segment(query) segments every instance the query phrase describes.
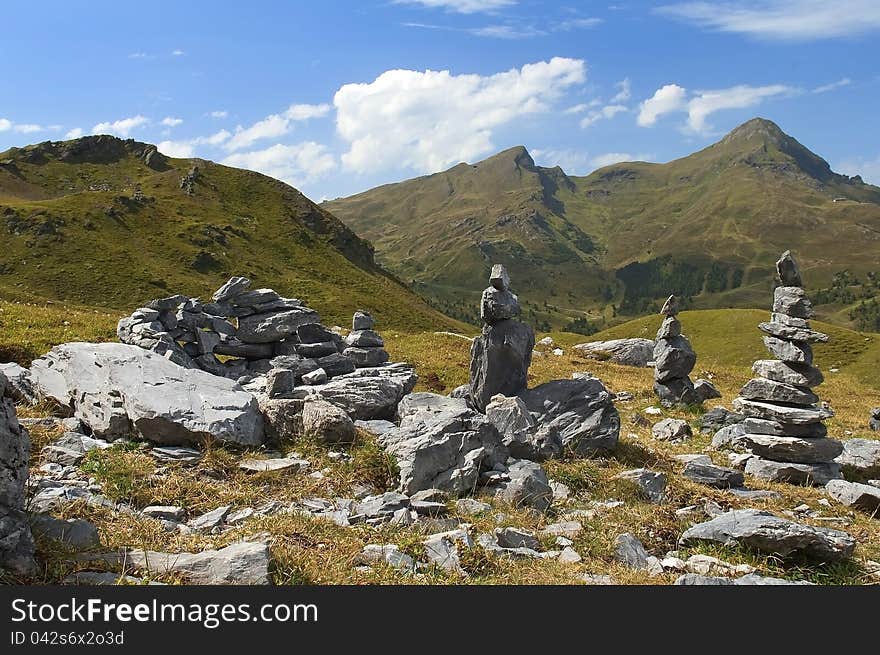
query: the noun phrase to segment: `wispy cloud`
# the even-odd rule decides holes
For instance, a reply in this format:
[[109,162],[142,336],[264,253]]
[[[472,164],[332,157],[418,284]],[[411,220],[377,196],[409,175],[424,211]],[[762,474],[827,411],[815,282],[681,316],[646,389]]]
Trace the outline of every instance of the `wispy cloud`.
[[836,170],[848,175],[853,176],[860,175],[865,182],[876,185],[880,185],[880,154],[876,158],[854,157],[842,161],[836,166]]
[[174,127],[178,126],[184,122],[183,119],[169,116],[162,119],[161,125],[168,127]]
[[710,115],[721,110],[743,108],[755,106],[772,97],[798,93],[798,89],[780,84],[761,86],[738,85],[730,88],[689,92],[685,88],[675,84],[668,84],[657,90],[653,96],[640,104],[637,124],[643,127],[654,126],[660,116],[681,111],[687,114],[686,128],[690,131],[705,134],[710,133],[712,129],[707,120]]
[[150,55],[144,52],[133,52],[128,55],[129,60],[130,59],[146,59],[150,58]]
[[180,49],[176,49],[171,52],[171,55],[176,57],[183,56],[186,54],[184,50]]
[[611,103],[619,103],[627,101],[631,98],[631,83],[629,78],[626,78],[615,84],[615,87],[619,89],[618,93],[611,99]]
[[228,117],[228,111],[224,110],[214,110],[209,113],[209,116],[216,119],[224,119]]
[[725,2],[684,2],[658,7],[657,12],[710,29],[727,32],[744,34],[761,38],[786,41],[800,41],[830,39],[857,35],[880,30],[880,2],[872,0],[737,0]]
[[443,9],[450,12],[465,14],[484,13],[492,13],[500,9],[510,7],[516,4],[516,0],[394,0],[394,4],[407,5],[414,5],[434,9]]
[[586,173],[590,166],[590,159],[587,153],[570,149],[552,149],[554,148],[542,149],[530,149],[530,153],[539,165],[549,167],[560,166],[568,175],[577,175]]
[[813,88],[811,92],[815,94],[819,94],[829,92],[843,87],[848,86],[852,83],[851,79],[845,77],[837,81]]
[[504,24],[500,25],[493,25],[466,30],[471,34],[475,36],[484,37],[506,39],[520,39],[529,38],[546,35],[547,32],[531,26],[516,27],[511,25]]
[[629,111],[625,105],[613,104],[611,105],[607,105],[598,110],[590,111],[580,122],[580,127],[585,128],[590,126],[602,120],[612,119],[615,115]]
[[590,161],[593,167],[600,168],[614,164],[623,162],[646,161],[652,161],[654,157],[653,153],[642,153],[632,154],[625,152],[609,152],[593,157]]
[[596,17],[587,17],[583,18],[576,18],[564,20],[554,25],[554,31],[570,31],[580,29],[590,29],[595,27],[604,22],[603,19]]

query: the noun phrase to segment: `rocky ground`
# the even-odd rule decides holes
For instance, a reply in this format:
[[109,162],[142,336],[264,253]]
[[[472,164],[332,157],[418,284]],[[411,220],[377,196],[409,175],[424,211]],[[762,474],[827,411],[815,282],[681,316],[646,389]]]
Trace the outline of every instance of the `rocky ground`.
[[[616,395],[623,422],[618,448],[611,456],[584,460],[567,455],[544,463],[555,497],[544,514],[491,496],[455,500],[436,493],[407,498],[395,493],[398,472],[394,460],[378,447],[375,435],[360,427],[351,446],[326,446],[311,438],[282,441],[275,452],[214,443],[184,452],[136,442],[82,444],[82,457],[47,447],[77,426],[47,417],[47,407],[17,406],[33,441],[28,506],[69,523],[34,527],[40,569],[17,582],[97,581],[150,582],[394,583],[417,584],[462,583],[660,584],[706,582],[697,575],[751,583],[758,576],[832,584],[869,584],[879,579],[880,527],[871,514],[845,506],[823,489],[745,479],[746,487],[770,493],[756,498],[707,484],[706,476],[695,475],[692,454],[731,469],[730,453],[710,448],[714,430],[701,433],[699,414],[656,407],[650,370],[582,360],[562,343],[563,355],[553,355],[554,348],[539,346],[530,372],[531,384],[588,369],[599,375]],[[846,531],[857,542],[851,556],[826,562],[802,553],[783,558],[748,547],[680,538],[695,526],[732,510],[760,509],[802,525]],[[419,349],[422,385],[441,369],[449,387],[467,375],[467,341],[444,335],[386,336],[392,357]],[[870,437],[863,408],[866,398],[848,398],[846,382],[830,378],[823,391],[838,412],[830,424],[831,432],[846,437]],[[742,382],[733,371],[709,371],[728,405]],[[654,426],[666,418],[683,420],[690,430],[678,424]],[[117,550],[137,546],[122,557]],[[458,380],[452,373],[461,361]]]

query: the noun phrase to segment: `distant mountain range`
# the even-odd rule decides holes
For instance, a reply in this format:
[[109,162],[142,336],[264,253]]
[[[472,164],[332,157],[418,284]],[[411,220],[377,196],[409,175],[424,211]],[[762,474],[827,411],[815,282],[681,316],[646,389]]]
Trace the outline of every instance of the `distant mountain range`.
[[164,156],[153,145],[102,135],[61,142],[47,142],[0,152],[0,297],[19,300],[57,300],[129,311],[148,299],[178,293],[207,296],[231,275],[249,275],[257,286],[269,286],[288,296],[300,297],[320,311],[326,323],[348,323],[355,308],[369,309],[377,315],[379,328],[423,329],[461,326],[432,308],[373,261],[372,246],[328,212],[291,187],[267,176],[196,159],[174,159]]
[[[827,163],[767,119],[754,118],[735,129],[718,142],[692,155],[664,164],[637,162],[609,165],[584,177],[568,176],[561,168],[538,167],[524,146],[509,149],[476,164],[460,164],[444,172],[387,185],[321,205],[374,244],[378,260],[447,314],[473,321],[476,300],[493,262],[506,264],[529,319],[541,327],[591,328],[656,309],[658,301],[673,292],[685,296],[690,307],[765,307],[768,303],[775,259],[785,248],[795,251],[811,289],[838,287],[845,268],[861,286],[880,266],[880,188],[832,171]],[[871,295],[873,290],[861,287],[856,295],[826,293],[824,315],[839,322],[849,322],[848,311],[860,294]]]

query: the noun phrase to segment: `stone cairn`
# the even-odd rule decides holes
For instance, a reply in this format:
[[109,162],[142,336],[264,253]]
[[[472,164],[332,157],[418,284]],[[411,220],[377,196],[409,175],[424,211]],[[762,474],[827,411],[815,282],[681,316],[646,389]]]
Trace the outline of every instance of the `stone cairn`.
[[36,571],[34,556],[35,547],[28,518],[25,512],[25,485],[27,480],[30,445],[28,433],[18,422],[12,396],[12,389],[4,374],[0,372],[0,570],[6,570],[18,575],[29,575]]
[[151,301],[118,323],[117,334],[122,342],[148,349],[186,368],[197,368],[244,383],[274,370],[286,370],[296,383],[320,384],[333,377],[354,372],[356,368],[380,366],[389,360],[382,338],[373,328],[373,317],[360,310],[353,317],[353,330],[346,339],[321,324],[319,314],[294,298],[284,298],[271,289],[250,289],[251,281],[244,277],[233,277],[214,293],[210,303],[202,303],[198,298],[176,295]]
[[799,269],[790,252],[786,250],[776,264],[780,285],[775,289],[771,320],[759,324],[766,348],[776,359],[755,361],[752,369],[757,375],[742,388],[733,405],[745,418],[741,425],[743,433],[734,439],[733,445],[750,450],[754,455],[746,464],[746,473],[766,480],[823,485],[830,480],[840,478],[840,466],[833,461],[843,450],[842,442],[827,438],[827,429],[823,421],[833,416],[833,411],[818,404],[820,399],[811,389],[823,382],[822,372],[813,366],[812,343],[829,341],[827,335],[812,330],[808,321],[814,314],[809,298],[805,294]]
[[696,364],[696,355],[689,341],[682,333],[681,323],[677,317],[679,310],[679,303],[675,295],[671,295],[664,304],[660,313],[665,317],[657,333],[653,354],[654,358],[654,390],[663,406],[688,405],[701,403],[703,399],[695,391],[694,384],[688,376]]
[[468,394],[469,405],[483,413],[493,396],[499,394],[510,397],[516,396],[527,388],[527,376],[535,343],[533,328],[515,319],[520,315],[520,307],[517,296],[510,291],[510,278],[503,265],[495,264],[490,273],[490,285],[482,293],[480,314],[484,323],[481,335],[474,340],[471,350],[470,383]]

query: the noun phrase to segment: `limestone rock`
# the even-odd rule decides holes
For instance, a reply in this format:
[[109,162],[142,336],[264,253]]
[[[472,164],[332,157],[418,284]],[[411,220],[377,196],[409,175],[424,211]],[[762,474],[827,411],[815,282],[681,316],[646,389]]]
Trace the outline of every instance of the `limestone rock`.
[[507,463],[507,469],[506,479],[499,479],[490,489],[495,497],[517,507],[531,507],[541,512],[546,512],[552,503],[553,495],[547,476],[540,464],[526,460],[512,460]]
[[637,367],[646,367],[649,361],[653,359],[654,342],[648,339],[638,338],[625,338],[605,341],[597,341],[579,344],[572,347],[576,354],[589,358],[606,360],[623,365]]
[[179,573],[184,575],[191,584],[202,585],[263,585],[270,584],[269,571],[269,548],[263,543],[238,542],[217,550],[208,550],[198,553],[172,553],[138,550],[132,550],[120,555],[120,560],[132,567],[157,573]]
[[760,418],[785,424],[798,425],[805,425],[819,422],[834,416],[833,410],[814,406],[803,407],[779,405],[765,402],[736,398],[733,402],[733,406],[741,413],[748,417]]
[[844,505],[872,514],[880,513],[880,490],[874,486],[837,479],[827,482],[825,489],[830,495]]
[[18,575],[29,575],[36,572],[34,554],[35,548],[32,535],[24,509],[25,503],[25,485],[28,475],[28,465],[30,454],[30,441],[27,431],[18,424],[10,386],[4,374],[0,371],[0,567]]
[[774,295],[773,312],[797,318],[808,319],[813,318],[814,314],[811,303],[803,288],[796,286],[781,286],[774,289]]
[[808,365],[812,365],[813,359],[813,353],[812,348],[809,343],[797,341],[789,341],[771,336],[764,336],[763,341],[765,346],[771,354],[779,360],[788,363],[792,363]]
[[134,346],[119,344],[68,343],[54,348],[46,355],[33,363],[31,372],[40,397],[53,401],[86,423],[96,436],[110,438],[136,436],[161,444],[183,445],[201,442],[209,438],[251,446],[262,444],[264,437],[263,420],[256,399],[234,382],[196,369],[185,369],[155,354]]
[[297,328],[306,324],[319,322],[319,315],[312,310],[303,307],[284,311],[277,311],[251,315],[240,318],[236,335],[239,340],[245,343],[268,343],[282,340],[296,333]]
[[346,412],[330,402],[320,399],[307,399],[304,404],[302,414],[303,433],[323,444],[353,443],[356,436],[356,430],[353,422]]
[[577,455],[586,456],[612,452],[617,447],[620,425],[620,417],[611,395],[597,377],[580,376],[569,380],[554,380],[523,392],[519,395],[539,426],[549,430],[555,430],[564,446],[573,450]]
[[744,477],[742,472],[729,468],[693,461],[686,464],[682,472],[683,476],[695,482],[709,486],[719,488],[741,487],[744,483]]
[[672,379],[688,377],[696,362],[696,356],[688,340],[683,335],[667,339],[658,340],[654,348],[653,355],[655,366],[655,381],[664,382]]
[[660,421],[652,426],[652,434],[655,439],[667,441],[683,441],[689,439],[692,435],[692,431],[690,426],[685,420],[671,418],[667,418]]
[[843,451],[844,445],[839,441],[826,438],[810,438],[762,434],[751,434],[747,433],[733,438],[733,445],[747,450],[762,458],[782,462],[791,462],[809,464],[817,464],[833,460]]
[[653,471],[643,468],[639,468],[622,472],[616,476],[616,479],[627,480],[634,482],[638,488],[639,492],[642,497],[650,502],[657,504],[661,504],[665,499],[665,491],[667,484],[667,477],[665,473]]
[[786,287],[803,287],[803,283],[799,268],[796,262],[792,256],[790,250],[785,250],[776,263],[776,268],[779,279],[782,285]]
[[745,467],[745,473],[761,479],[773,482],[787,482],[795,484],[810,484],[822,486],[831,480],[840,478],[840,465],[834,462],[825,462],[812,464],[789,462],[778,462],[755,456],[748,460]]
[[516,396],[527,388],[527,376],[535,341],[534,332],[529,326],[514,320],[503,320],[484,327],[481,335],[474,340],[471,350],[470,381],[470,399],[473,406],[480,411],[484,411],[486,406],[494,395]]
[[693,389],[698,403],[701,403],[707,400],[719,398],[721,397],[721,393],[713,383],[705,379],[700,378],[694,381]]
[[770,336],[785,340],[812,343],[826,343],[829,339],[828,335],[805,328],[791,326],[775,322],[763,322],[758,325],[760,330]]
[[762,378],[753,378],[740,391],[740,397],[752,400],[764,401],[774,403],[785,403],[808,406],[819,402],[819,397],[807,388],[799,387]]
[[860,439],[843,440],[843,452],[834,460],[846,469],[854,471],[862,476],[867,477],[880,475],[880,440]]
[[754,509],[728,511],[707,522],[696,525],[686,530],[680,539],[680,546],[687,547],[703,542],[710,542],[728,546],[740,545],[765,553],[786,557],[790,555],[800,554],[822,561],[835,561],[845,559],[852,555],[856,542],[847,532],[804,525],[778,517],[768,512]]
[[756,360],[753,365],[752,369],[758,375],[769,380],[801,387],[814,387],[819,385],[825,380],[820,370],[809,365],[773,360]]

